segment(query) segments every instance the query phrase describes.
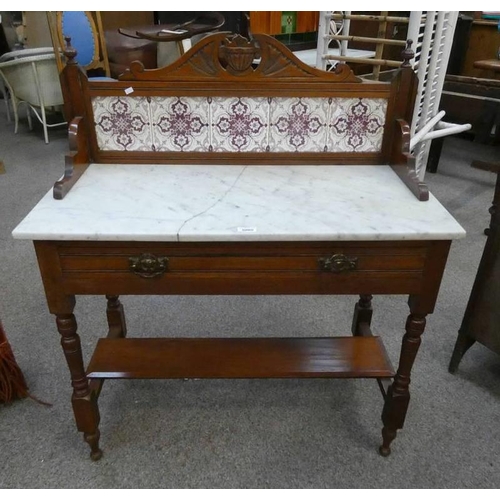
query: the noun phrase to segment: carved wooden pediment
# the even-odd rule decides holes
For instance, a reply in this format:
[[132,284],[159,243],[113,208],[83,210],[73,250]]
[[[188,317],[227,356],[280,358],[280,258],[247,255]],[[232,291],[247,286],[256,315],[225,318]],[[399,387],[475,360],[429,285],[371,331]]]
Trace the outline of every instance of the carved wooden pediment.
[[228,33],[216,33],[203,39],[179,59],[167,67],[147,71],[139,61],[134,61],[128,70],[119,77],[120,80],[162,81],[183,80],[245,80],[249,81],[267,79],[315,80],[325,82],[352,82],[356,83],[361,81],[346,64],[338,64],[335,71],[329,72],[316,69],[302,62],[288,49],[281,43],[269,35],[257,34],[250,40],[238,35],[232,35]]

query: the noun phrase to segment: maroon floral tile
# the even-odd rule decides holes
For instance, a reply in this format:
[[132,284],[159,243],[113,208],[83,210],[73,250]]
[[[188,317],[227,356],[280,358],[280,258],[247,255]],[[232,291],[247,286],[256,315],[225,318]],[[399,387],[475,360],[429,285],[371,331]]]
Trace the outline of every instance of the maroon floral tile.
[[94,118],[98,147],[104,151],[149,151],[152,147],[152,138],[149,111],[149,104],[146,97],[111,96],[105,97],[98,96],[92,99]]
[[157,151],[208,151],[210,146],[209,131],[209,104],[206,97],[153,97],[150,104],[153,134],[153,148]]
[[329,125],[328,150],[332,152],[377,152],[381,150],[387,105],[387,99],[340,98],[332,99],[331,105]]
[[326,129],[329,103],[327,98],[273,98],[271,102],[270,119],[270,137],[269,142],[270,150],[274,152],[298,151],[305,152],[323,152],[326,147]]
[[243,97],[223,98],[213,97],[211,101],[211,149],[215,152],[265,152],[268,144],[269,99],[258,97]]

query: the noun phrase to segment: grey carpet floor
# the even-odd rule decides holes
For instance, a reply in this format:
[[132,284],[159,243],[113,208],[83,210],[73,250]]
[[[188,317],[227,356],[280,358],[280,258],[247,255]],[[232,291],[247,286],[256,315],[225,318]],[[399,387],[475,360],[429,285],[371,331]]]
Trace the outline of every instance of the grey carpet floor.
[[[0,109],[0,157],[6,165],[6,175],[0,175],[0,315],[18,362],[33,394],[53,404],[49,409],[29,399],[0,406],[0,487],[9,488],[170,488],[245,488],[249,487],[290,488],[500,488],[500,358],[481,345],[475,345],[464,358],[456,376],[446,371],[485,241],[483,230],[488,225],[495,175],[469,168],[471,159],[498,159],[498,150],[456,138],[447,139],[438,174],[426,176],[432,191],[467,230],[467,237],[453,244],[435,313],[430,317],[412,379],[412,399],[406,423],[393,445],[393,453],[387,460],[379,456],[382,399],[374,381],[335,380],[107,381],[100,399],[103,460],[94,464],[88,457],[88,448],[75,428],[70,404],[71,388],[53,317],[48,313],[32,243],[12,239],[11,232],[63,172],[63,156],[68,147],[64,130],[51,130],[49,146],[44,144],[40,127],[30,133],[23,122],[17,136]],[[247,336],[268,334],[282,336],[348,334],[355,297],[128,297],[123,297],[130,336],[170,335]],[[374,330],[383,337],[392,360],[397,359],[408,309],[403,296],[381,296],[374,298]],[[87,361],[97,338],[106,332],[104,297],[80,297],[75,311]]]

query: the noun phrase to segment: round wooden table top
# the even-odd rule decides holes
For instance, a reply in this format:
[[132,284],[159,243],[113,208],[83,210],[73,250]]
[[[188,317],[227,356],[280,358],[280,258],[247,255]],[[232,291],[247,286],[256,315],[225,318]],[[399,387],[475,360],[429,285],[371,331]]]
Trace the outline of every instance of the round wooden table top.
[[199,16],[181,24],[167,24],[138,26],[126,29],[122,28],[118,30],[120,34],[133,38],[137,38],[160,42],[164,42],[179,41],[193,36],[199,34],[207,33],[218,29],[224,24],[225,19],[220,13],[213,13],[210,15]]

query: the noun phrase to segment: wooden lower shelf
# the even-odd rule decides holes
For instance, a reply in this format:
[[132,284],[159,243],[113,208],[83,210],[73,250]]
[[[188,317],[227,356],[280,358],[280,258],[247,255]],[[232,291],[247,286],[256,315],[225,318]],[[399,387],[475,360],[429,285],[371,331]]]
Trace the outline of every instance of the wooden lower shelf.
[[335,337],[331,338],[226,338],[222,339],[206,338],[178,338],[172,339],[160,338],[100,339],[87,370],[88,377],[92,379],[141,378],[146,379],[173,378],[300,378],[304,377],[373,378],[389,378],[395,374],[380,337]]

